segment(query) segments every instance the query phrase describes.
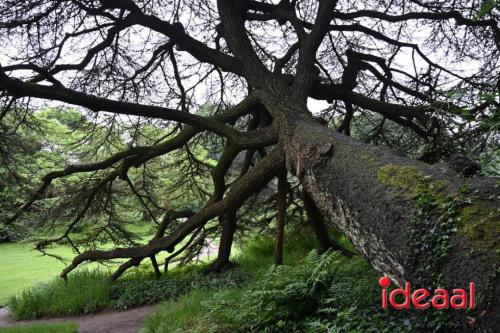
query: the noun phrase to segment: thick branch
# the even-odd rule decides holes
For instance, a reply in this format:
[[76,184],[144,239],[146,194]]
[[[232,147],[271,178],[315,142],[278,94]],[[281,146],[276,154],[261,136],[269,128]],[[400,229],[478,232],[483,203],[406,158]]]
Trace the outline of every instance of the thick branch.
[[[180,148],[184,146],[191,138],[203,130],[195,127],[186,127],[179,134],[163,143],[151,146],[143,147],[134,147],[122,152],[116,154],[103,161],[95,163],[78,165],[71,165],[62,170],[52,172],[43,177],[41,186],[27,202],[21,206],[14,216],[7,221],[7,224],[12,223],[36,201],[41,198],[53,180],[78,173],[90,172],[107,169],[121,161],[127,159],[129,166],[143,163],[155,157],[160,156]],[[230,123],[235,121],[240,117],[249,112],[258,105],[257,100],[254,96],[249,96],[237,105],[213,116],[206,118],[222,123]],[[262,143],[268,139],[270,139],[269,145],[276,140],[271,127],[254,133],[246,134],[245,140],[240,142],[239,149],[243,149],[257,143],[256,147],[261,145],[256,142],[258,141]]]
[[0,70],[0,89],[7,91],[10,94],[17,97],[22,97],[27,96],[51,100],[56,100],[89,108],[95,112],[104,111],[119,114],[130,115],[151,118],[176,121],[208,130],[229,138],[233,138],[237,136],[237,131],[215,120],[189,113],[183,112],[173,109],[112,100],[95,96],[65,88],[37,84],[25,82],[7,76]]
[[222,23],[224,32],[224,36],[230,48],[237,58],[244,64],[245,70],[245,77],[255,85],[256,85],[262,80],[263,76],[267,76],[269,72],[258,57],[254,49],[251,44],[245,29],[244,19],[245,9],[242,1],[226,0],[217,0],[218,9]]
[[109,260],[119,258],[145,258],[164,250],[171,249],[184,239],[188,235],[196,229],[202,226],[211,219],[221,214],[231,207],[241,205],[245,200],[264,186],[273,178],[284,165],[284,156],[280,150],[274,150],[262,160],[243,177],[233,183],[227,196],[222,200],[212,204],[204,208],[173,231],[169,236],[153,240],[149,244],[137,247],[125,248],[118,248],[108,251],[88,251],[81,254],[74,258],[71,264],[61,273],[61,277],[65,278],[69,273],[82,263],[86,261],[105,260]]

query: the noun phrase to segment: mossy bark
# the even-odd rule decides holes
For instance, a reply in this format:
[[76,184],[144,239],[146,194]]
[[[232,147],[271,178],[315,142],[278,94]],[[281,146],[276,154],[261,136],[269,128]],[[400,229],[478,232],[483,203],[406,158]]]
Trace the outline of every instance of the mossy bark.
[[[450,247],[437,272],[428,273],[442,276],[441,283],[450,291],[454,288],[466,288],[471,280],[476,283],[477,315],[475,326],[468,326],[464,311],[456,311],[457,319],[467,331],[488,331],[500,326],[500,287],[498,274],[500,191],[493,178],[479,177],[469,179],[460,177],[443,165],[431,165],[401,157],[387,148],[368,146],[324,127],[306,115],[299,114],[292,119],[282,120],[282,129],[285,139],[281,141],[286,153],[288,169],[301,180],[305,189],[322,212],[333,220],[337,227],[347,235],[355,246],[380,273],[388,276],[401,286],[406,280],[412,282],[414,287],[419,287],[414,260],[409,260],[411,249],[410,239],[413,216],[417,207],[418,194],[422,191],[429,191],[436,194],[439,199],[468,189],[466,195],[470,199],[460,211],[458,229],[449,240]],[[436,215],[434,224],[440,223]],[[474,206],[474,202],[480,202],[480,206]]]

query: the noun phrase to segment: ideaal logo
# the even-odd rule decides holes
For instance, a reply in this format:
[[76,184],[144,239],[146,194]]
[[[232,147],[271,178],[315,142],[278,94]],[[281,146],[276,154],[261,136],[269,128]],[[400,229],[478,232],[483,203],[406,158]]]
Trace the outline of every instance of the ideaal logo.
[[[414,308],[423,310],[428,308],[431,306],[436,309],[447,309],[450,307],[454,309],[458,309],[475,308],[475,282],[470,282],[469,287],[469,293],[464,289],[453,289],[452,292],[451,299],[447,290],[439,288],[434,290],[433,294],[429,291],[425,289],[418,289],[412,292],[410,283],[406,281],[404,289],[398,288],[390,292],[389,297],[387,288],[391,285],[391,280],[387,277],[383,277],[379,279],[379,284],[382,288],[382,308],[387,309],[389,302],[392,307],[396,309],[409,309],[413,303]],[[398,298],[403,300],[403,303],[398,303],[396,298],[399,295],[403,296]]]

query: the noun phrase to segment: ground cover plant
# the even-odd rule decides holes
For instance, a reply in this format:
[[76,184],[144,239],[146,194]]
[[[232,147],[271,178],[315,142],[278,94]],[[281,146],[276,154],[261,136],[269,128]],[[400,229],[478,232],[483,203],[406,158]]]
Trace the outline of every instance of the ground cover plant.
[[367,262],[359,256],[348,258],[336,251],[328,251],[321,254],[304,246],[288,252],[293,259],[282,266],[273,266],[273,242],[269,239],[262,239],[252,245],[255,249],[249,252],[254,258],[242,258],[241,265],[249,265],[254,273],[252,278],[234,287],[223,285],[212,289],[204,290],[195,289],[178,299],[172,299],[160,306],[146,321],[143,333],[198,332],[314,332],[449,332],[456,329],[449,313],[442,312],[436,316],[412,311],[401,312],[380,309],[380,289],[377,282],[379,276]]
[[67,282],[57,278],[27,288],[10,298],[8,305],[12,312],[13,317],[20,320],[68,316],[96,313],[105,308],[113,308],[119,310],[123,310],[133,307],[149,304],[155,304],[163,300],[174,299],[193,289],[209,289],[223,285],[227,286],[236,285],[248,277],[238,271],[229,272],[220,276],[212,274],[208,275],[202,273],[205,265],[180,272],[175,272],[160,279],[156,279],[153,272],[139,272],[113,284],[110,279],[112,273],[95,270],[83,270],[74,274]]

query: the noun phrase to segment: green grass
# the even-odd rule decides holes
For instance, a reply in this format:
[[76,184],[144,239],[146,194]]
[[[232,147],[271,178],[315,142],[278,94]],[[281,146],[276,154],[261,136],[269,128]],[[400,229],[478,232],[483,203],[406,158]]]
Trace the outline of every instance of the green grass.
[[277,267],[273,266],[274,240],[270,238],[260,238],[245,244],[236,259],[239,266],[229,271],[240,271],[248,276],[247,280],[237,284],[224,284],[208,289],[193,289],[178,299],[169,300],[156,309],[154,313],[146,318],[142,333],[256,332],[263,333],[292,332],[322,333],[331,332],[390,332],[398,333],[421,332],[455,332],[455,326],[445,312],[433,312],[382,310],[379,303],[380,289],[377,282],[379,275],[361,256],[345,257],[335,252],[327,252],[321,255],[311,249],[315,247],[315,242],[301,234],[294,238],[290,237],[285,245],[285,265]]
[[[52,271],[42,278],[35,280],[37,284],[23,289],[10,299],[8,303],[16,319],[29,319],[76,315],[93,313],[108,307],[122,310],[135,306],[158,303],[162,301],[174,302],[180,298],[185,301],[178,303],[188,302],[191,292],[195,293],[193,297],[199,297],[196,290],[206,292],[223,288],[235,288],[246,283],[256,275],[268,269],[273,264],[274,242],[273,238],[259,238],[241,245],[242,249],[235,249],[238,267],[223,274],[204,274],[207,263],[173,268],[159,280],[155,278],[148,259],[139,268],[135,268],[115,283],[109,281],[110,270],[77,270],[69,275],[67,283],[57,277],[48,278],[59,273],[62,266],[56,261]],[[316,242],[311,238],[303,237],[298,241],[290,241],[291,246],[286,244],[284,254],[285,264],[292,265],[299,263],[310,250],[316,246]],[[24,248],[25,252],[19,251],[20,245],[10,244],[3,247],[4,252],[0,252],[2,256],[9,250],[13,256],[25,255],[27,261],[37,259],[52,259],[36,257],[28,248]],[[15,266],[16,262],[12,261],[8,265]],[[12,285],[18,285],[18,281],[12,281]],[[32,256],[27,255],[28,251]]]
[[[193,332],[207,332],[208,327],[210,332],[226,332],[225,322],[215,322],[207,314],[207,303],[211,302],[215,294],[223,293],[229,298],[238,299],[246,289],[249,283],[265,273],[273,265],[275,243],[271,237],[260,237],[242,244],[236,252],[235,261],[238,266],[226,272],[246,276],[246,281],[236,285],[229,283],[207,289],[194,289],[178,299],[173,299],[163,303],[155,312],[146,319],[142,333],[170,333]],[[314,238],[305,236],[299,239],[286,242],[284,249],[284,264],[292,266],[300,264],[310,250],[318,246]],[[231,328],[227,332],[232,332]]]
[[147,318],[143,332],[148,333],[172,333],[182,329],[193,328],[200,323],[197,319],[204,310],[203,302],[207,300],[212,296],[213,292],[212,290],[196,289],[176,300],[171,300],[164,303],[150,316]]
[[[0,261],[2,264],[0,278],[0,307],[6,305],[10,297],[27,288],[50,280],[59,275],[66,265],[55,258],[41,255],[41,253],[33,249],[33,244],[13,243],[0,243]],[[151,233],[150,225],[138,225],[136,226],[130,226],[130,230],[138,234],[145,243]],[[72,259],[75,255],[69,247],[57,246],[50,252],[68,260]],[[98,267],[97,263],[90,263],[81,267],[85,269]],[[103,248],[113,248],[110,243]]]
[[10,327],[0,328],[0,333],[60,333],[78,333],[78,326],[74,323],[62,323],[60,324],[41,324],[21,326],[14,326]]
[[158,303],[167,300],[176,299],[194,289],[209,289],[221,286],[234,286],[245,280],[246,273],[240,270],[232,270],[222,275],[206,274],[202,272],[208,264],[189,265],[184,267],[174,267],[160,279],[156,279],[147,260],[144,265],[132,270],[114,284],[110,282],[110,272],[95,269],[76,271],[69,275],[66,283],[61,279],[56,277],[23,290],[9,300],[8,304],[15,318],[21,320],[67,316],[94,313],[104,308],[113,308],[121,310],[136,306]]
[[[63,263],[53,258],[46,256],[41,256],[39,252],[33,250],[31,245],[14,243],[2,243],[0,246],[0,261],[2,265],[0,277],[0,306],[5,305],[9,297],[21,290],[37,283],[45,281],[59,274],[64,267]],[[56,254],[66,258],[71,258],[73,254],[69,248],[60,247],[54,250]]]
[[61,278],[55,278],[50,281],[41,283],[33,288],[28,288],[19,293],[16,297],[12,297],[9,302],[9,306],[12,312],[13,317],[17,319],[35,319],[44,317],[67,316],[94,313],[102,309],[108,305],[108,300],[111,284],[108,274],[100,271],[89,271],[83,270],[70,275],[66,283]]

